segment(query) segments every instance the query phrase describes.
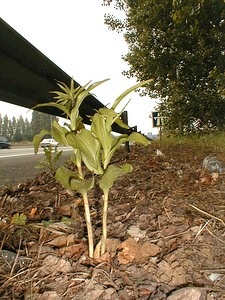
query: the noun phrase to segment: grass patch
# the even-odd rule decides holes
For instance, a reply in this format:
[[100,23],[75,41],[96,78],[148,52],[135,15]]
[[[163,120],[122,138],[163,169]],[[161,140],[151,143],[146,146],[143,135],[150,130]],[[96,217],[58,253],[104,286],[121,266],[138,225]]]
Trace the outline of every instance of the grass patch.
[[162,139],[161,144],[163,145],[167,145],[167,146],[179,144],[183,145],[184,144],[195,145],[196,147],[203,148],[207,147],[208,148],[212,148],[215,150],[221,150],[221,148],[225,147],[225,133],[223,132],[213,132],[215,133],[211,133],[202,135],[197,134],[189,135],[172,135],[165,137],[165,135]]

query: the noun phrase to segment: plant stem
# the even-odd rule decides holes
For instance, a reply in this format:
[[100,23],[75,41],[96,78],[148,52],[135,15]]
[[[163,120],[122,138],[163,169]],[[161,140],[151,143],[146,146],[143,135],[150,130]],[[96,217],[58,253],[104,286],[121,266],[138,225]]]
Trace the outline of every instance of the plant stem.
[[73,152],[75,153],[76,161],[76,165],[78,170],[79,176],[81,179],[84,179],[82,168],[81,155],[80,150],[77,149]]
[[105,193],[104,194],[103,212],[102,227],[102,234],[101,245],[101,249],[100,254],[103,255],[105,253],[106,249],[107,232],[107,220],[108,204],[108,192],[107,192]]
[[87,230],[88,235],[89,253],[89,257],[93,258],[94,253],[93,236],[92,224],[91,223],[90,211],[88,199],[87,192],[83,192],[82,194],[84,202],[85,215]]
[[83,179],[84,179],[83,174],[82,168],[81,164],[77,164],[78,173],[80,178]]

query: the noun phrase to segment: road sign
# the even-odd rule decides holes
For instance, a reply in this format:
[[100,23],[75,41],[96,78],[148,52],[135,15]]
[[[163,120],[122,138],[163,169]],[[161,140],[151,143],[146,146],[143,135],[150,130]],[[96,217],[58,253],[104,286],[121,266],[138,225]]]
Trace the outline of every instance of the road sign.
[[162,118],[163,117],[159,116],[159,112],[155,111],[156,112],[152,112],[152,124],[153,128],[157,127],[161,127],[162,125]]

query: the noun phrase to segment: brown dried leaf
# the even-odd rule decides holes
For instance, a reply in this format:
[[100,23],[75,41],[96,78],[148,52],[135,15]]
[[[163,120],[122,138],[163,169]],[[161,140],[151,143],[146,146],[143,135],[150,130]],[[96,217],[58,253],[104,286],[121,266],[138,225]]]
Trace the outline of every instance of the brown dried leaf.
[[64,256],[68,257],[69,258],[75,257],[77,258],[81,256],[82,252],[83,252],[88,248],[82,243],[78,244],[77,244],[65,247],[58,249],[58,254]]
[[59,247],[64,247],[69,246],[75,243],[75,238],[74,234],[68,234],[70,235],[65,235],[57,237],[47,243],[48,244],[52,246]]

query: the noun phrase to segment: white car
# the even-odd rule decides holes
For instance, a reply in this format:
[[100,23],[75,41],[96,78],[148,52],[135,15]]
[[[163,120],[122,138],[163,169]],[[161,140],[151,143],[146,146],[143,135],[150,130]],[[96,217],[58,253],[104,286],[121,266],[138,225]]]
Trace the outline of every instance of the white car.
[[43,146],[43,148],[45,147],[54,146],[52,147],[57,147],[58,145],[58,143],[55,139],[51,138],[46,138],[48,139],[43,139],[40,144],[42,148]]

